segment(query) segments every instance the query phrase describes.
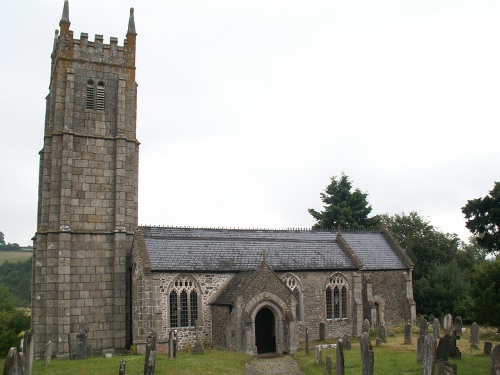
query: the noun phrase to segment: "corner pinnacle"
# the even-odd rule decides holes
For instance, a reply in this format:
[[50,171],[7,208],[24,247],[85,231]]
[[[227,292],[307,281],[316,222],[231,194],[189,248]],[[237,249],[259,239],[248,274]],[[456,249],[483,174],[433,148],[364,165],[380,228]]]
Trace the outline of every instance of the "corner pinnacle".
[[134,12],[134,8],[130,8],[130,13],[128,26],[127,35],[137,35],[135,27]]

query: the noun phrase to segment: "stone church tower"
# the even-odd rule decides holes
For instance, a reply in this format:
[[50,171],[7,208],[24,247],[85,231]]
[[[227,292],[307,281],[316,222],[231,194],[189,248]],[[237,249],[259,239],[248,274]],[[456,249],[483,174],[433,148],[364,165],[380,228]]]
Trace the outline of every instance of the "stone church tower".
[[52,341],[55,355],[67,356],[80,330],[84,330],[95,348],[123,348],[130,343],[130,302],[127,271],[130,249],[138,217],[138,163],[139,143],[136,138],[136,108],[137,86],[135,80],[136,35],[133,10],[131,9],[126,38],[122,47],[113,36],[107,45],[100,34],[92,42],[84,32],[77,40],[70,29],[68,0],[65,0],[63,12],[54,40],[49,91],[46,101],[44,144],[40,154],[39,193],[36,235],[34,241],[32,302],[32,326],[34,330],[35,356],[43,355],[46,343]]

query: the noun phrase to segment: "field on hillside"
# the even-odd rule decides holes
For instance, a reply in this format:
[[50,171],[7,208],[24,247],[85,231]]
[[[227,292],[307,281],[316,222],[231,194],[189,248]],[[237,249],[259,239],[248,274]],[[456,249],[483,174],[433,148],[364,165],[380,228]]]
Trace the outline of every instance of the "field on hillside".
[[20,262],[25,261],[32,257],[32,252],[28,251],[0,251],[0,265],[7,261],[15,263],[13,262]]

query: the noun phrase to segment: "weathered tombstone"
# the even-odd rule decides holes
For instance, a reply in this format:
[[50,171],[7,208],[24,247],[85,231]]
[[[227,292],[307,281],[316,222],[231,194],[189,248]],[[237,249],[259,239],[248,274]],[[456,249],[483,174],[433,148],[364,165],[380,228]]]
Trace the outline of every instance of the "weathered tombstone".
[[452,330],[452,334],[450,336],[450,358],[459,359],[461,358],[461,353],[457,345],[457,340],[460,340],[460,336],[457,335],[455,330]]
[[370,358],[370,362],[369,375],[374,375],[374,351],[370,349],[369,354]]
[[12,347],[9,351],[4,365],[4,369],[3,374],[6,375],[22,375],[23,371],[22,362],[20,354],[15,347]]
[[439,361],[438,364],[438,375],[457,375],[457,365],[444,361]]
[[331,375],[332,365],[332,361],[330,356],[328,356],[326,360],[326,373],[327,375]]
[[435,319],[435,317],[432,313],[431,315],[430,313],[429,318],[428,320],[429,324],[433,324]]
[[426,333],[427,335],[428,327],[428,323],[425,317],[421,316],[420,318],[419,325],[420,332],[419,333],[420,336],[425,337]]
[[53,347],[52,341],[49,341],[46,345],[46,349],[44,357],[45,363],[45,367],[48,367],[50,364],[51,359],[52,355],[52,345]]
[[24,354],[23,358],[23,362],[24,370],[25,375],[32,375],[33,353],[33,343],[32,330],[28,330],[25,332],[24,339],[23,348],[22,350]]
[[310,355],[309,354],[309,341],[308,328],[305,329],[306,348],[306,356]]
[[363,332],[361,335],[360,342],[360,346],[362,365],[362,375],[371,375],[371,369],[370,342],[369,337],[367,332]]
[[379,336],[376,340],[376,346],[378,347],[382,346],[382,339],[380,339]]
[[451,339],[450,335],[446,334],[444,336],[440,338],[438,344],[436,352],[436,361],[448,361],[450,354],[450,349]]
[[463,325],[462,320],[463,319],[459,316],[458,315],[455,319],[455,322],[454,326],[456,333],[457,336],[461,336],[462,332]]
[[492,342],[490,342],[486,341],[485,343],[484,341],[483,354],[486,355],[491,355],[492,347]]
[[321,346],[317,345],[315,348],[315,363],[319,365],[320,364],[322,363],[322,351]]
[[120,362],[119,373],[119,375],[126,375],[126,362],[123,358]]
[[386,343],[387,341],[387,333],[386,328],[384,323],[381,323],[379,327],[379,336],[378,336],[383,343]]
[[76,337],[77,341],[77,349],[76,358],[80,359],[84,359],[88,358],[88,354],[87,335],[87,331],[82,327],[81,327],[79,332]]
[[436,340],[439,340],[441,336],[440,332],[441,328],[439,319],[434,319],[433,326],[433,333]]
[[325,340],[326,336],[325,331],[325,325],[324,323],[320,323],[319,326],[319,339],[321,340]]
[[155,353],[156,351],[156,332],[152,330],[148,332],[147,340],[145,356],[144,371],[144,375],[148,375],[150,370],[149,370],[151,358],[151,353]]
[[500,373],[500,345],[496,345],[492,351],[491,353],[490,360],[490,375],[499,375]]
[[417,340],[417,362],[422,364],[424,345],[424,336],[419,336]]
[[471,348],[476,349],[480,348],[479,347],[479,325],[475,322],[471,324],[470,339]]
[[362,328],[362,332],[370,333],[369,332],[370,328],[370,323],[367,318],[363,321]]
[[343,349],[347,350],[351,350],[352,346],[351,342],[349,340],[349,336],[346,334],[345,333],[342,339]]
[[155,374],[156,356],[156,351],[151,351],[150,353],[146,371],[145,371],[144,375],[153,375]]
[[344,375],[345,364],[344,359],[344,352],[343,354],[344,345],[343,340],[337,340],[336,357],[336,365],[337,375]]
[[204,354],[204,349],[203,344],[200,342],[199,337],[198,326],[198,322],[196,319],[195,324],[196,336],[196,340],[195,344],[192,349],[192,354]]
[[451,314],[446,314],[443,321],[443,328],[445,332],[446,333],[450,334],[452,329],[453,322],[453,318]]
[[175,330],[171,330],[169,333],[169,358],[176,358],[177,352],[177,331]]
[[404,344],[407,345],[411,345],[412,341],[412,334],[411,325],[410,323],[406,323],[405,327],[404,336]]
[[433,334],[429,333],[424,337],[424,346],[422,362],[422,370],[421,375],[433,375],[434,373],[435,352],[436,346],[436,342]]

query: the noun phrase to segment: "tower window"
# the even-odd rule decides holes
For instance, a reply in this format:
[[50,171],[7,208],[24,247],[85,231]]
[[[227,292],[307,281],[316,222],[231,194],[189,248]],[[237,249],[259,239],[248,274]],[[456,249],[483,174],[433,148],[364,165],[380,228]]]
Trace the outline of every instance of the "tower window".
[[87,81],[86,94],[86,100],[85,109],[92,109],[100,111],[104,111],[105,107],[105,86],[103,82],[99,82],[96,86],[92,80]]

